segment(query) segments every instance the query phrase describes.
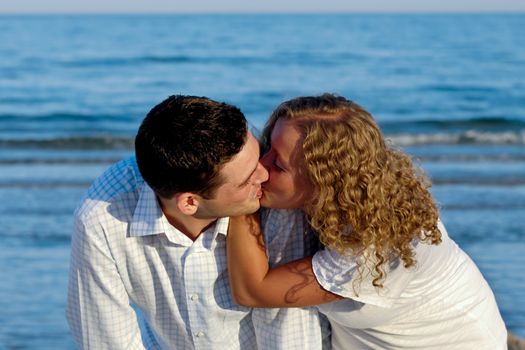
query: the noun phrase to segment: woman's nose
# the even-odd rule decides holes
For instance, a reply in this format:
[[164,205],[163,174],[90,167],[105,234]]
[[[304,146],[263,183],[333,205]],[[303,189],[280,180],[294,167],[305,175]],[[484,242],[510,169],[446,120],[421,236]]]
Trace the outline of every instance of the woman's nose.
[[260,162],[266,170],[269,170],[271,162],[270,163],[270,158],[269,154],[271,154],[268,152],[264,154],[260,160]]

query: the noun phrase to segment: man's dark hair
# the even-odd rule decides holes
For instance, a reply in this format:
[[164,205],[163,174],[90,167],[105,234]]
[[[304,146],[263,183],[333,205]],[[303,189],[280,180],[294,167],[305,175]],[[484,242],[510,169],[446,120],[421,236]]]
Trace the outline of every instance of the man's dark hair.
[[213,198],[215,189],[224,182],[219,173],[220,169],[239,152],[246,142],[248,129],[246,118],[237,107],[202,97],[177,95],[169,97],[151,110],[142,122],[135,140],[135,150],[138,167],[144,179],[157,195],[164,198],[170,198],[175,194],[181,192],[193,192],[208,199]]

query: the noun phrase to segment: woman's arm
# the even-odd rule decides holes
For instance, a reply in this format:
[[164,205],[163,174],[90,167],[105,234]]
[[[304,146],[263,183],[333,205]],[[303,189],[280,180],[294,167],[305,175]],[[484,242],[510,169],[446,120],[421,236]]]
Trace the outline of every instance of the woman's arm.
[[230,218],[227,242],[228,262],[230,285],[234,299],[241,305],[252,307],[300,307],[321,304],[340,299],[340,297],[323,289],[317,281],[312,269],[312,258],[308,257],[288,263],[272,269],[269,267],[259,220],[259,214]]

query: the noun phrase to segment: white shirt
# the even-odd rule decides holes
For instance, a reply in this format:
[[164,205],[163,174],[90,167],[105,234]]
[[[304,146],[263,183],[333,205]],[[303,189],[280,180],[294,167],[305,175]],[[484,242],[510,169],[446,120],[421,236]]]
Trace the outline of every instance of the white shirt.
[[438,226],[442,234],[442,243],[437,246],[423,243],[415,244],[417,267],[407,269],[397,262],[391,264],[388,269],[384,288],[373,288],[371,275],[365,273],[361,284],[354,284],[358,275],[355,260],[349,256],[341,255],[327,248],[315,254],[313,260],[313,269],[319,283],[326,289],[348,299],[319,306],[319,310],[327,316],[332,327],[332,345],[334,349],[506,349],[506,329],[501,317],[492,291],[474,263],[449,237],[441,221]]
[[[80,348],[93,349],[253,349],[321,349],[323,340],[318,313],[316,309],[251,309],[237,305],[232,299],[228,282],[226,255],[227,218],[220,219],[193,241],[169,224],[160,207],[154,193],[141,178],[135,161],[132,157],[113,166],[94,182],[75,214],[75,231],[73,235],[67,309],[66,314],[73,337]],[[306,245],[302,231],[285,246],[270,244],[269,251],[285,252],[286,258],[297,259],[305,254]],[[280,261],[281,256],[273,259],[274,264]]]

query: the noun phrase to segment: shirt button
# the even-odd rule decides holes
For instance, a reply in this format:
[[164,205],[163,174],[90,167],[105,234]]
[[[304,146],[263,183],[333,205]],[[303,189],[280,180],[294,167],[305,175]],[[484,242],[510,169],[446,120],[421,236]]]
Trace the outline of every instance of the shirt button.
[[201,337],[205,335],[205,333],[203,331],[199,331],[196,335],[196,337]]
[[198,294],[193,294],[190,296],[190,300],[193,301],[197,301],[199,297]]

